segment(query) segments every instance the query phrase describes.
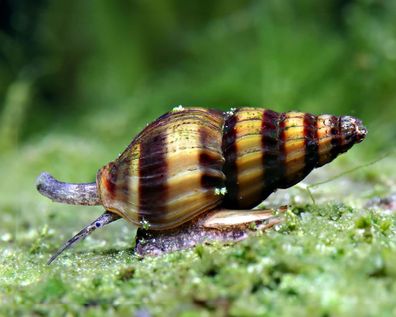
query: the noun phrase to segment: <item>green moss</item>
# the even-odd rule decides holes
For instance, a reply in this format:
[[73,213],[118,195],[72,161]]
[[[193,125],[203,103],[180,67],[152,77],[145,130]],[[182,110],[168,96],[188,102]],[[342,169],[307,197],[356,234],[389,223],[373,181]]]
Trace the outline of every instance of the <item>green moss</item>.
[[[130,251],[96,252],[72,250],[49,267],[44,264],[50,252],[35,253],[2,251],[2,300],[7,304],[1,309],[16,312],[12,307],[34,311],[38,314],[53,314],[54,306],[57,313],[82,311],[86,314],[97,315],[130,313],[136,310],[146,310],[156,316],[180,314],[187,316],[212,314],[237,316],[286,315],[293,313],[320,316],[327,314],[342,316],[369,311],[373,314],[391,315],[394,308],[395,273],[394,264],[396,251],[392,242],[395,238],[394,215],[366,211],[363,215],[356,209],[338,204],[295,206],[293,213],[281,227],[266,234],[259,234],[244,241],[230,246],[199,246],[194,249],[158,257],[139,258],[132,255]],[[370,230],[371,236],[367,239],[366,230]],[[388,227],[383,231],[383,222]]]

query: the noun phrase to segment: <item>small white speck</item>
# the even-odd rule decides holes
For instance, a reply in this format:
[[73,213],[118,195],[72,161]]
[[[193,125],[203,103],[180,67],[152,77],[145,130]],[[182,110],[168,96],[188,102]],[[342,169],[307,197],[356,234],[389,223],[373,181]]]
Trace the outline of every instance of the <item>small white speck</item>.
[[181,105],[174,107],[172,111],[176,112],[179,111],[183,111],[184,109],[185,108]]
[[234,115],[234,112],[238,109],[234,108],[229,109],[231,110],[225,112],[226,117],[228,118]]
[[151,225],[150,224],[147,220],[143,219],[140,221],[140,223],[141,227],[146,230],[147,230],[149,229]]
[[227,191],[226,187],[221,187],[223,188],[215,188],[215,195],[222,195],[224,196],[227,192]]

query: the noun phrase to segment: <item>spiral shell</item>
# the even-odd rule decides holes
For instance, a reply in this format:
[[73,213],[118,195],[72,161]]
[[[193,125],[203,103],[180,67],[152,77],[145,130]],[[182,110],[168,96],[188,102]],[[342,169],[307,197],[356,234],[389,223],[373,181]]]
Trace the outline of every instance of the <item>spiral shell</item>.
[[227,194],[224,202],[225,206],[235,208],[252,208],[262,201],[278,188],[287,188],[297,183],[307,176],[313,168],[318,167],[330,162],[340,154],[348,150],[354,143],[359,142],[364,138],[366,131],[359,120],[348,116],[340,116],[324,115],[316,116],[308,113],[296,112],[279,113],[266,109],[242,108],[237,110],[226,119],[223,140],[223,151],[226,162],[224,169],[226,180]]
[[162,116],[146,127],[117,159],[100,169],[97,175],[97,184],[101,202],[105,208],[140,226],[147,224],[152,231],[174,228],[192,219],[198,215],[221,206],[236,209],[245,209],[253,207],[258,204],[278,188],[287,188],[302,180],[313,168],[321,166],[331,161],[339,154],[346,151],[355,143],[359,142],[364,138],[366,131],[359,120],[348,116],[315,115],[298,112],[278,113],[268,109],[242,108],[226,113],[200,108],[176,109]]

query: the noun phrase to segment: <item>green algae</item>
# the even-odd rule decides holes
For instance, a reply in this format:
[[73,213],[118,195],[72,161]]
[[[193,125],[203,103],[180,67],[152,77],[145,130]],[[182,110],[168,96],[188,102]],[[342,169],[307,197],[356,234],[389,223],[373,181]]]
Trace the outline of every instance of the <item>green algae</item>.
[[[115,224],[96,234],[62,256],[50,266],[45,265],[49,256],[74,228],[85,219],[86,215],[75,217],[80,221],[68,220],[68,226],[60,226],[56,215],[43,218],[43,222],[36,225],[20,225],[11,238],[2,236],[0,262],[1,313],[8,316],[33,314],[43,316],[74,315],[83,314],[89,316],[120,316],[137,312],[158,316],[170,315],[191,316],[277,316],[281,315],[346,316],[353,314],[371,316],[392,316],[395,312],[394,296],[396,289],[396,213],[376,207],[364,207],[368,200],[358,192],[352,202],[340,199],[336,202],[323,202],[313,205],[307,196],[302,198],[299,188],[276,193],[266,204],[275,204],[281,199],[303,201],[292,205],[286,213],[286,222],[265,233],[260,233],[240,243],[225,246],[220,244],[198,246],[193,249],[156,257],[139,258],[132,253],[134,230],[123,223]],[[64,207],[44,200],[30,208],[38,215],[44,210],[52,209],[56,213],[65,212]],[[322,185],[314,194],[321,200],[319,189],[325,191],[326,186],[332,190],[334,198],[342,195],[343,187],[335,182]],[[67,207],[70,214],[81,207]],[[65,222],[65,216],[59,213],[60,221]],[[28,221],[21,216],[20,222]],[[396,189],[391,187],[389,193]]]

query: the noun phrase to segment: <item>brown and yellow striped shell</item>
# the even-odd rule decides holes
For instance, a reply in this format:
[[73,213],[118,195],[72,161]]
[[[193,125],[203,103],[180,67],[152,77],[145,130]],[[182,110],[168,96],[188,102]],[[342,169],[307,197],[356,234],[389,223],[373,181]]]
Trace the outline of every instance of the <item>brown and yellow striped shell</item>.
[[359,120],[349,116],[315,115],[298,112],[278,113],[268,109],[248,108],[241,108],[225,113],[219,111],[200,108],[185,108],[172,111],[162,116],[145,128],[119,157],[99,170],[97,177],[100,199],[105,208],[139,226],[147,225],[150,229],[159,230],[174,228],[205,212],[221,207],[236,209],[246,209],[256,206],[278,188],[287,188],[302,180],[313,168],[321,166],[331,161],[339,154],[346,151],[355,143],[359,142],[364,138],[366,131]]

